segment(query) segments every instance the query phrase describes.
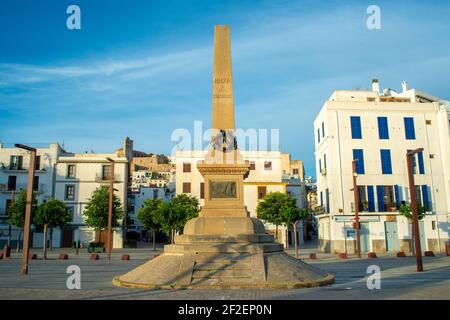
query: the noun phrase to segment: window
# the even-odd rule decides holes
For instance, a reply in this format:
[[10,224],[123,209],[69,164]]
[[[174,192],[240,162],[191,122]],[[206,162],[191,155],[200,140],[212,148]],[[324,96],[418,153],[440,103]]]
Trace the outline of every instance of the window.
[[421,188],[423,200],[423,204],[427,212],[432,210],[432,206],[430,196],[429,187],[426,185],[422,185]]
[[317,129],[317,133],[318,145],[320,142],[320,129]]
[[259,200],[263,199],[267,192],[267,187],[265,186],[258,186],[258,190],[257,188],[258,194],[258,200]]
[[200,185],[200,199],[204,199],[205,197],[205,193],[204,182],[201,182]]
[[365,208],[364,204],[368,204],[367,202],[366,191],[366,186],[357,186],[358,200],[358,208],[359,212],[365,211],[368,210],[368,205]]
[[361,120],[359,116],[351,116],[350,119],[351,125],[351,129],[352,139],[362,139]]
[[329,195],[329,189],[327,188],[325,192],[326,198],[326,212],[329,213],[330,213]]
[[36,156],[35,161],[35,170],[40,170],[41,164],[41,156]]
[[191,193],[191,183],[189,182],[183,182],[183,193]]
[[10,165],[9,169],[12,170],[22,170],[23,168],[23,157],[21,156],[10,156]]
[[388,122],[387,117],[378,117],[378,125],[379,139],[389,139],[389,137]]
[[416,184],[415,188],[416,196],[417,207],[421,207],[423,205],[422,196],[422,191],[421,186],[417,186]]
[[322,137],[325,137],[325,133],[324,122],[322,122]]
[[356,162],[356,173],[359,174],[365,174],[364,157],[363,149],[354,149],[353,152],[353,160],[359,159]]
[[270,161],[265,161],[264,164],[264,170],[268,171],[272,170],[272,162]]
[[424,174],[425,172],[424,168],[423,151],[417,154],[418,160],[419,170],[419,174]]
[[153,199],[157,199],[158,197],[158,192],[159,190],[158,189],[154,189],[153,192]]
[[390,211],[390,208],[397,207],[394,197],[394,186],[377,186],[378,211],[381,212],[386,212]]
[[75,186],[73,185],[66,185],[65,190],[65,200],[74,200],[75,198]]
[[298,175],[299,173],[299,169],[298,168],[294,168],[293,171],[293,175]]
[[256,166],[255,161],[250,161],[250,170],[255,170]]
[[323,193],[321,190],[320,195],[320,206],[323,207]]
[[415,140],[415,136],[414,119],[411,117],[406,117],[404,118],[405,134],[405,138],[408,140]]
[[326,171],[327,167],[327,161],[326,154],[324,154],[324,159],[323,157],[324,163],[324,168]]
[[8,190],[16,190],[16,188],[17,176],[8,176]]
[[323,160],[319,159],[319,172],[322,172],[322,161]]
[[111,166],[109,165],[103,165],[102,168],[102,180],[109,180],[110,178],[110,174]]
[[74,213],[74,207],[72,206],[67,206],[66,209],[67,213],[69,213],[72,218],[72,222],[73,221]]
[[69,178],[75,178],[75,165],[71,164],[67,165],[67,172],[66,177]]
[[426,120],[426,125],[431,125],[432,123],[432,121],[430,120]]
[[39,191],[39,176],[34,176],[33,183],[33,191]]
[[186,172],[187,173],[191,172],[191,163],[183,163],[183,172]]
[[382,174],[392,174],[392,167],[391,158],[391,154],[389,149],[384,149],[380,150],[381,161],[382,169]]

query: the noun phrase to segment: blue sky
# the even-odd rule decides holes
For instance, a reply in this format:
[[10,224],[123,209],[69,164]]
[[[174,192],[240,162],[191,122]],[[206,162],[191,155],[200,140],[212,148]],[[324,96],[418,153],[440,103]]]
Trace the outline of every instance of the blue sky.
[[[334,89],[368,88],[373,77],[379,77],[382,86],[400,90],[401,80],[407,80],[411,86],[450,100],[450,22],[448,18],[450,2],[444,1],[287,1],[200,1],[106,1],[52,0],[30,1],[0,1],[0,140],[4,142],[64,142],[67,150],[78,152],[91,149],[97,152],[107,152],[119,147],[124,137],[129,136],[134,140],[136,150],[169,154],[175,143],[170,140],[173,129],[184,128],[193,131],[193,120],[203,120],[205,127],[210,126],[213,47],[213,25],[226,23],[231,26],[236,121],[238,128],[280,129],[280,149],[304,161],[307,175],[314,175],[314,143],[313,120]],[[380,5],[382,15],[382,30],[366,29],[366,9],[371,4]],[[72,3],[81,7],[81,30],[69,31],[66,27],[66,9]]]

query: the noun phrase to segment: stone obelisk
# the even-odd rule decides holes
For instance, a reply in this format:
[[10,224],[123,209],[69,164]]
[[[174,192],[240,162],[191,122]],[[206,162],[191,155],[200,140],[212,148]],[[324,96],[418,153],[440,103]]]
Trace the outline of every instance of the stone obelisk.
[[244,180],[249,171],[249,163],[242,160],[235,138],[235,126],[230,33],[229,26],[215,26],[214,40],[213,94],[212,99],[212,140],[204,161],[197,166],[205,181],[205,203],[198,217],[187,222],[183,234],[175,237],[175,244],[164,246],[164,253],[124,275],[114,278],[113,283],[118,286],[144,288],[283,288],[307,287],[323,285],[333,282],[334,276],[285,254],[282,244],[274,242],[273,236],[266,233],[264,225],[259,219],[250,216],[244,205]]

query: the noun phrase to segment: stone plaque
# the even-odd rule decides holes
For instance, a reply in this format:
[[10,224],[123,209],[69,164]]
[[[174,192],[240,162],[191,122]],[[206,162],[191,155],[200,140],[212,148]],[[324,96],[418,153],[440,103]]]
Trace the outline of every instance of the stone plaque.
[[237,198],[236,187],[236,181],[210,181],[210,198],[219,198],[224,199],[233,198]]

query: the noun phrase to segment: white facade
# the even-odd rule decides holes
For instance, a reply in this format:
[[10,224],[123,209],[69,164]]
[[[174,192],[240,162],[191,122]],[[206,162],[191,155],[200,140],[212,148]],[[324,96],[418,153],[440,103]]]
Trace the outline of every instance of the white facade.
[[[266,193],[275,192],[287,192],[288,182],[283,180],[282,163],[282,157],[280,152],[276,151],[241,151],[244,160],[249,161],[252,167],[248,176],[244,181],[244,204],[252,217],[257,217],[256,208],[260,200]],[[196,196],[199,200],[202,207],[204,204],[204,196],[202,191],[204,180],[197,168],[197,164],[204,159],[206,151],[177,151],[174,161],[176,164],[176,193],[179,194],[185,193]],[[306,197],[306,193],[301,191],[303,187],[298,184],[289,187],[294,197]],[[279,240],[286,244],[286,229],[279,227]],[[266,228],[272,232],[275,232],[275,227],[266,223]],[[304,205],[306,200],[297,200],[297,205],[301,207]],[[299,239],[302,239],[301,227],[299,227]]]
[[[101,186],[105,185],[109,187],[109,175],[108,170],[103,168],[111,165],[107,158],[111,158],[115,162],[114,175],[114,188],[116,189],[115,194],[120,200],[123,211],[127,210],[128,162],[127,157],[120,157],[115,154],[64,154],[59,157],[56,167],[55,190],[55,197],[65,202],[67,206],[73,213],[73,230],[67,230],[66,238],[70,238],[75,242],[80,241],[83,246],[87,246],[89,242],[95,240],[95,232],[90,228],[85,225],[84,220],[83,212],[94,191]],[[113,248],[122,248],[122,230],[118,229],[113,231]]]
[[[26,190],[30,157],[29,152],[11,145],[6,145],[0,142],[0,244],[2,245],[7,242],[8,236],[8,221],[6,213],[6,209],[12,201],[12,198],[17,199],[20,190]],[[35,188],[38,204],[54,196],[55,191],[54,186],[54,182],[55,168],[58,157],[63,151],[57,142],[48,144],[31,145],[31,147],[35,147],[37,156],[35,168]],[[43,245],[42,233],[37,232],[32,228],[33,233],[31,237],[33,246],[38,247]],[[15,247],[19,229],[14,226],[12,226],[11,238],[13,247]],[[59,231],[55,230],[53,237],[53,246],[59,246]]]
[[354,252],[355,240],[352,221],[353,209],[352,160],[362,158],[358,165],[357,185],[360,186],[360,197],[368,202],[362,205],[361,245],[364,251],[373,251],[381,253],[411,250],[411,236],[410,223],[402,216],[398,216],[398,208],[402,201],[410,203],[406,159],[406,151],[424,147],[423,153],[415,158],[415,184],[418,189],[419,202],[428,207],[428,213],[421,223],[422,250],[443,251],[449,238],[450,192],[450,148],[449,129],[450,110],[448,102],[410,88],[403,82],[403,92],[399,93],[387,88],[379,93],[378,82],[374,81],[373,91],[335,91],[320,111],[314,122],[314,129],[317,182],[317,198],[325,213],[319,216],[319,242],[322,250],[334,252]]

